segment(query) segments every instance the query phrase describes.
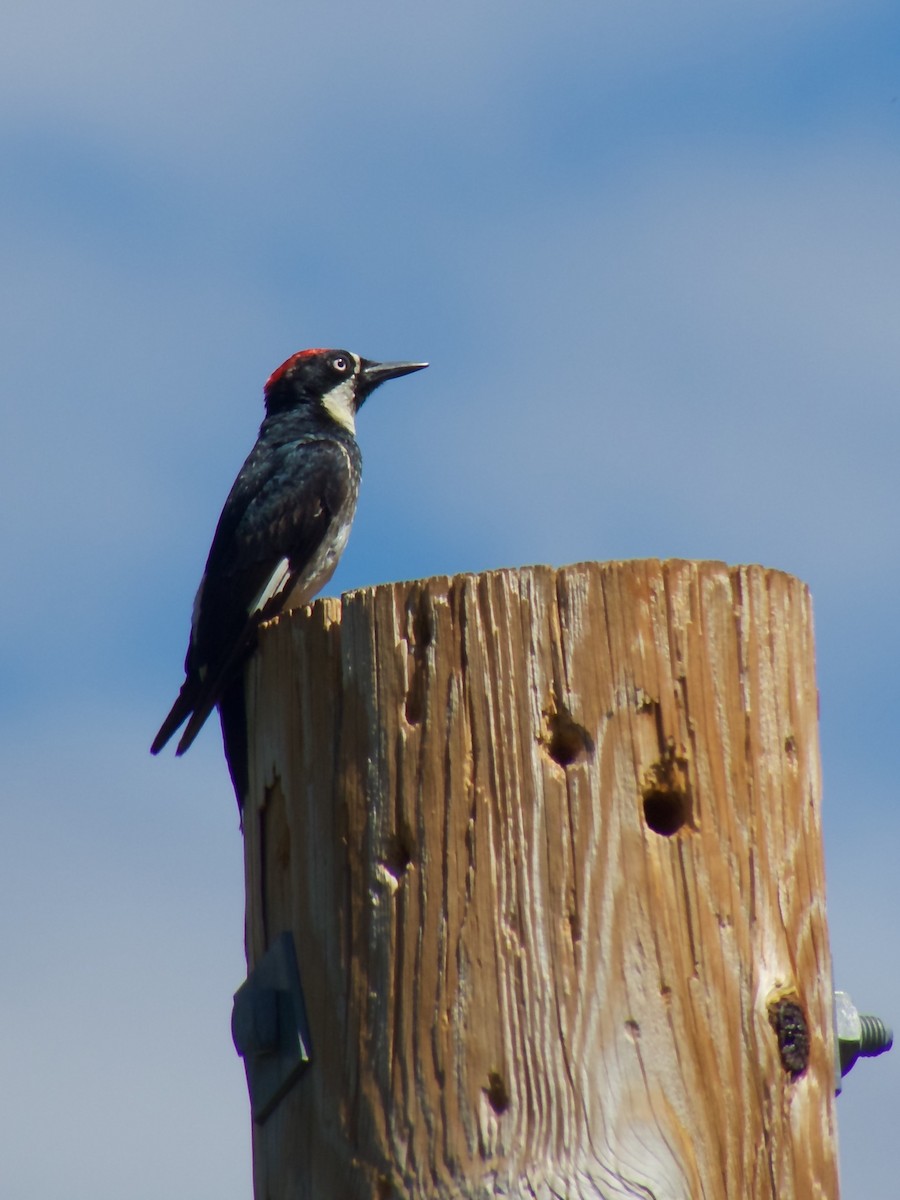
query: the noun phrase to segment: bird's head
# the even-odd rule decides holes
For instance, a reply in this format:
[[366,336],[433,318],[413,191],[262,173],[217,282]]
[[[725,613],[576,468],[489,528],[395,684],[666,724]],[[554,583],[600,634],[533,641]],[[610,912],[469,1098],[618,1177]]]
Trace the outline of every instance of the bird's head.
[[315,348],[295,353],[273,372],[264,387],[267,416],[305,407],[319,410],[351,433],[355,433],[355,416],[368,395],[383,382],[425,368],[428,363],[398,362],[382,363],[371,361],[345,350]]

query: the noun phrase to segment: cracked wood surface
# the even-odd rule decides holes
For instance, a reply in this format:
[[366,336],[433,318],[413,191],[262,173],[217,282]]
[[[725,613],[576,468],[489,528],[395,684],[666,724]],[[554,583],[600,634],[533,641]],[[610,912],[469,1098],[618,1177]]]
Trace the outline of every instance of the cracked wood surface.
[[644,561],[494,572],[383,586],[320,602],[267,626],[248,674],[251,780],[245,819],[248,957],[251,967],[279,931],[294,933],[312,1034],[313,1064],[254,1136],[256,1200],[406,1200],[637,1197],[660,1200],[837,1197],[830,965],[825,913],[813,628],[808,590],[796,579],[775,571],[710,563]]

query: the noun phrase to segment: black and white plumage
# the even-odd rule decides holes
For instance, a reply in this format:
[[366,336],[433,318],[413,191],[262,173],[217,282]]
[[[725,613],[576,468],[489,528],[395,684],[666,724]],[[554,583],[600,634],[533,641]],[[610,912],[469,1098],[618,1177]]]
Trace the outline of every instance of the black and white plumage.
[[380,383],[424,368],[424,363],[376,363],[344,350],[311,349],[293,355],[271,375],[265,386],[266,413],[257,441],[239,473],[223,508],[194,604],[191,632],[185,663],[186,680],[151,746],[156,755],[186,720],[176,754],[185,753],[215,706],[220,705],[227,748],[226,707],[243,722],[242,667],[254,647],[259,625],[279,613],[308,603],[330,578],[345,547],[356,508],[362,459],[355,435],[355,415],[366,398]]

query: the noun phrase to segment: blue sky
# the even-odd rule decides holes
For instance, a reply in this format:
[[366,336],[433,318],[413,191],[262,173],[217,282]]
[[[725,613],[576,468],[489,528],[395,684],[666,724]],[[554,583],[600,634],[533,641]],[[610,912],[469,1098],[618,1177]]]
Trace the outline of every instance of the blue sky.
[[[816,612],[831,936],[838,982],[864,1007],[900,1024],[896,852],[900,823],[891,755],[900,718],[897,621],[900,412],[900,11],[895,4],[827,1],[530,3],[236,4],[38,0],[4,16],[0,52],[0,215],[4,424],[0,461],[6,499],[0,521],[8,578],[0,600],[0,753],[5,830],[0,850],[4,1089],[0,1095],[0,1145],[5,1191],[18,1200],[249,1196],[249,1126],[242,1070],[229,1042],[230,995],[243,978],[241,844],[214,724],[182,761],[146,752],[178,686],[191,604],[219,508],[261,420],[261,385],[273,367],[304,345],[342,345],[374,358],[429,358],[430,371],[378,393],[359,419],[366,468],[359,518],[331,591],[393,579],[527,563],[652,556],[757,561],[793,572],[811,584]],[[900,1053],[855,1068],[838,1106],[845,1195],[889,1196]]]

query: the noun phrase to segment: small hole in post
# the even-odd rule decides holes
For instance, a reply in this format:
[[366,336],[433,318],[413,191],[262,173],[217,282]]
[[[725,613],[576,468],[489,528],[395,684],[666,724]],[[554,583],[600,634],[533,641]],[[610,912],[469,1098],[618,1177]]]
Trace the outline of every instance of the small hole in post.
[[406,872],[412,860],[412,839],[407,830],[402,830],[394,833],[387,839],[384,863],[395,877],[400,876]]
[[683,755],[678,756],[670,746],[660,759],[645,772],[641,794],[645,822],[651,830],[661,836],[671,837],[692,820],[691,802],[688,788],[687,761]]
[[665,837],[671,837],[683,827],[687,820],[686,797],[676,793],[650,789],[643,794],[644,817],[647,825],[653,832]]
[[776,1034],[782,1067],[795,1080],[804,1073],[808,1066],[810,1054],[810,1036],[805,1012],[795,997],[784,996],[768,1005],[769,1022]]
[[508,1092],[504,1081],[498,1072],[492,1071],[488,1073],[488,1086],[483,1089],[490,1105],[494,1112],[500,1115],[508,1109],[510,1101]]
[[593,753],[593,741],[585,728],[576,722],[565,708],[561,707],[545,714],[547,725],[546,743],[547,751],[555,763],[564,768],[569,766]]

